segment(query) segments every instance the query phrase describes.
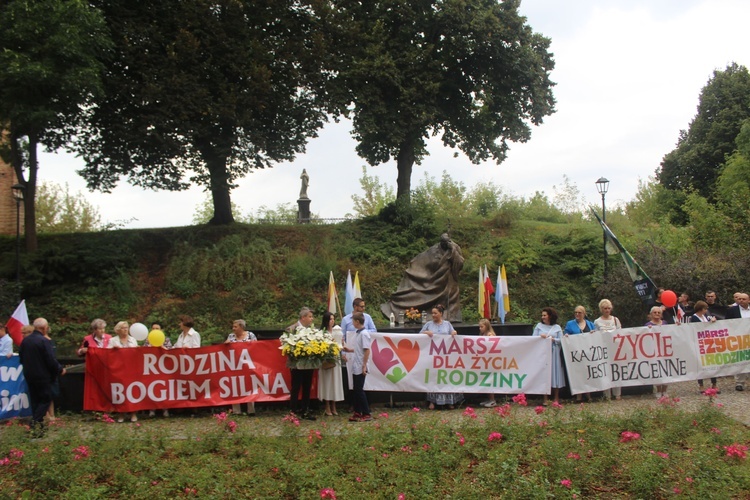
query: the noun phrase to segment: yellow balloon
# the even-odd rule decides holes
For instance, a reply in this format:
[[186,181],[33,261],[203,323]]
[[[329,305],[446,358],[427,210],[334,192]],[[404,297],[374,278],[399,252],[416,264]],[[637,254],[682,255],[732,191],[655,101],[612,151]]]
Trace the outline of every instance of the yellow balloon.
[[165,340],[165,336],[162,330],[151,330],[148,335],[148,341],[150,346],[156,347],[160,347],[164,344]]

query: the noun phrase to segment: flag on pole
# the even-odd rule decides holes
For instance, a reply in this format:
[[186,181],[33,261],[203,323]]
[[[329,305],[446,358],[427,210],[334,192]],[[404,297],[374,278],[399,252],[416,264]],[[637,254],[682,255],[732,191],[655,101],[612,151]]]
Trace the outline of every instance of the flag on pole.
[[482,267],[479,267],[478,276],[478,313],[481,318],[484,318],[485,300],[484,275]]
[[327,303],[328,311],[335,315],[336,315],[337,311],[337,292],[333,273],[330,270],[329,279],[328,290]]
[[484,315],[483,317],[487,319],[491,319],[491,296],[495,293],[495,289],[489,276],[487,267],[485,264],[483,273],[484,283],[484,307],[483,311]]
[[506,271],[503,264],[498,270],[496,293],[495,297],[497,302],[498,314],[502,324],[504,324],[506,315],[510,310],[510,306],[508,289]]
[[636,291],[643,303],[650,307],[656,303],[656,286],[650,278],[643,270],[637,262],[626,250],[608,227],[596,213],[594,210],[591,210],[603,229],[606,237],[606,250],[609,255],[620,254],[625,264]]
[[356,271],[353,285],[354,289],[354,298],[362,298],[362,294],[359,280],[358,275],[358,271]]
[[352,303],[355,297],[354,292],[354,288],[352,283],[352,279],[350,270],[348,270],[346,284],[345,297],[345,301],[344,310],[346,315],[353,314],[353,305]]
[[23,339],[23,336],[21,332],[22,327],[28,325],[29,321],[26,307],[25,300],[22,300],[6,324],[6,330],[16,345],[20,345]]

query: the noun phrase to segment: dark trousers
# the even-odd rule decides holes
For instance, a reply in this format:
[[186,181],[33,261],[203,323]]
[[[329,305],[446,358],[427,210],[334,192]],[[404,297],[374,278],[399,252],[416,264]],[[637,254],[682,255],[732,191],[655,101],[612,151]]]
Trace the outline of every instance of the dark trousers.
[[353,404],[355,413],[358,413],[362,415],[370,415],[370,410],[366,394],[363,388],[364,387],[366,375],[364,374],[353,374]]
[[52,388],[50,382],[34,382],[27,380],[28,389],[33,421],[32,426],[40,425],[43,426],[43,421],[52,401]]
[[[302,414],[309,412],[310,393],[312,384],[313,376],[315,370],[309,369],[291,369],[291,386],[290,401],[291,411],[296,413],[300,410]],[[301,406],[299,403],[299,393],[301,388],[302,394]]]

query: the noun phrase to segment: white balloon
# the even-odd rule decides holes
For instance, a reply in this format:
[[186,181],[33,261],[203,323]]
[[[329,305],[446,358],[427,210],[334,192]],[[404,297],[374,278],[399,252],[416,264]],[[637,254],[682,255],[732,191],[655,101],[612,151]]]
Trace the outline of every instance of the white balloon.
[[144,324],[140,323],[135,323],[130,326],[129,332],[131,336],[138,341],[143,341],[147,338],[148,334],[148,329]]

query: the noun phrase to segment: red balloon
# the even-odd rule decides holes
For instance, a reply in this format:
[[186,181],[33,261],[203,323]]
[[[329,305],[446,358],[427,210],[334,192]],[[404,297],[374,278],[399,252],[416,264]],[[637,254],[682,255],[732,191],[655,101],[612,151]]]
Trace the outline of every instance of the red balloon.
[[677,303],[677,297],[675,293],[671,290],[665,290],[661,295],[661,301],[664,306],[669,307],[674,307]]

